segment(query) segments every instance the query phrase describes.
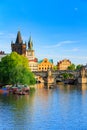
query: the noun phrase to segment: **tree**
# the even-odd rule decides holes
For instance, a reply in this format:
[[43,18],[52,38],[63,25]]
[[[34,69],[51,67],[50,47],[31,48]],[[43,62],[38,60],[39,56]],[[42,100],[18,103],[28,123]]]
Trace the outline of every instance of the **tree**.
[[23,56],[20,55],[15,52],[12,52],[12,53],[2,58],[1,62],[0,63],[0,82],[3,84],[13,84],[11,85],[17,84],[15,85],[20,84],[26,84],[30,85],[31,84],[35,84],[35,79],[34,75],[30,70],[28,64],[28,59]]
[[76,66],[75,68],[75,64],[71,64],[68,68],[68,70],[75,70]]
[[74,78],[74,75],[70,73],[69,74],[69,78],[72,79]]
[[53,69],[54,71],[58,70],[57,65],[54,65]]
[[74,77],[74,75],[70,73],[66,73],[66,72],[62,74],[64,80],[65,79],[73,79]]
[[76,66],[76,70],[80,70],[83,65],[80,64]]
[[69,74],[68,73],[64,73],[62,74],[63,78],[64,79],[68,79],[69,78]]

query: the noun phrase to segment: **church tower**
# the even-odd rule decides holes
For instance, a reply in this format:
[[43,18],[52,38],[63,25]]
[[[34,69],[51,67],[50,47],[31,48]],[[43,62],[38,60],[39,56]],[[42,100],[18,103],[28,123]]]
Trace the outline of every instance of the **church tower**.
[[28,59],[29,63],[29,67],[31,70],[32,71],[37,71],[38,69],[38,60],[35,56],[35,51],[33,49],[33,42],[31,38],[31,35],[28,42],[28,48],[26,52],[26,56]]
[[35,56],[35,53],[33,49],[33,40],[32,42],[31,35],[28,42],[28,50],[25,52],[28,54],[26,54],[29,60],[34,60]]
[[33,43],[31,37],[31,35],[28,42],[28,49],[31,50],[33,49]]
[[12,40],[11,45],[12,52],[16,52],[21,55],[26,55],[26,41],[24,44],[23,42],[20,31],[18,31],[15,43],[14,44]]

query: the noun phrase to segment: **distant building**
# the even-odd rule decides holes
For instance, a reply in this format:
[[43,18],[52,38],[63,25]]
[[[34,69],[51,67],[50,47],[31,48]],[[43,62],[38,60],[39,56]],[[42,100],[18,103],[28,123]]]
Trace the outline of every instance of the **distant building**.
[[53,60],[52,59],[48,60],[49,59],[45,58],[44,59],[39,61],[38,64],[38,71],[47,71],[49,69],[53,69],[54,64],[53,66]]
[[29,63],[29,67],[31,70],[32,71],[37,71],[38,69],[38,60],[35,56],[35,51],[33,49],[33,43],[31,39],[31,36],[28,42],[28,50],[26,50],[26,56],[28,59]]
[[4,51],[0,51],[0,62],[1,60],[1,59],[7,55]]
[[26,55],[26,41],[24,44],[23,42],[20,31],[18,31],[17,36],[15,43],[14,44],[12,40],[11,45],[12,52],[16,52],[21,55]]
[[71,65],[71,61],[67,59],[65,59],[63,60],[58,62],[57,64],[58,70],[67,70],[70,65]]

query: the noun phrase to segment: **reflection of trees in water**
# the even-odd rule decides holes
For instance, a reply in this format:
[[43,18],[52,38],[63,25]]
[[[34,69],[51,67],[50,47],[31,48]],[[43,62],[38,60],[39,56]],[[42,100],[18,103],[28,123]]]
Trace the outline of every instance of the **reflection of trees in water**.
[[[26,122],[27,124],[28,118],[31,122],[32,121],[32,117],[34,112],[34,103],[35,95],[36,94],[32,93],[28,95],[21,95],[23,96],[19,95],[21,96],[17,95],[10,95],[6,96],[4,95],[0,95],[0,108],[1,108],[0,110],[2,110],[2,107],[5,108],[6,112],[7,112],[6,117],[8,117],[10,112],[10,115],[9,119],[11,123],[11,120],[15,121],[11,124],[14,125],[14,128],[17,128],[15,127],[21,124],[21,126],[25,126]],[[3,114],[4,116],[4,113]]]

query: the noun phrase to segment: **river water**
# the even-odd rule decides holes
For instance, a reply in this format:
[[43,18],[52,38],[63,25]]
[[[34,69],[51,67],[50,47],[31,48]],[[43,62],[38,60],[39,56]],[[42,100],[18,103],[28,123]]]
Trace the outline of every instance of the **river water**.
[[5,95],[0,95],[0,130],[11,130],[9,129],[18,130],[80,130],[87,130],[87,85],[83,84],[82,86],[78,86],[62,85],[56,85],[56,88],[52,89],[47,89],[43,88],[43,84],[39,84],[37,85],[36,86],[36,91],[31,93],[30,94],[25,96],[9,95],[3,94]]

